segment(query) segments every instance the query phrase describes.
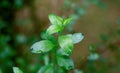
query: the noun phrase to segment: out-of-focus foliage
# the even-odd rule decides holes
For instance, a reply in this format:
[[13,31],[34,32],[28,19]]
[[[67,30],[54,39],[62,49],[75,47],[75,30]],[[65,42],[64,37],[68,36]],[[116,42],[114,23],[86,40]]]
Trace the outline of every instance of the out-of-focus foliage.
[[[85,15],[88,9],[91,5],[95,5],[103,9],[106,9],[106,5],[100,0],[82,0],[81,3],[79,1],[75,0],[76,1],[70,0],[65,0],[64,3],[64,5],[63,9],[65,9],[65,13],[69,11],[73,10],[72,13],[69,14],[70,17],[74,19],[73,20],[68,27],[68,31],[70,32],[74,32],[74,29],[72,28],[75,23],[76,23],[78,19],[82,19],[80,18]],[[67,10],[67,11],[66,12],[66,10]]]
[[[120,35],[119,30],[120,30],[120,26],[118,22],[119,22],[119,18],[116,22],[118,28],[113,29],[110,25],[110,28],[108,28],[109,30],[109,32],[105,34],[102,33],[100,36],[101,42],[97,42],[93,44],[95,45],[91,45],[89,49],[90,49],[91,54],[88,56],[88,60],[84,61],[83,60],[83,64],[87,65],[83,67],[80,68],[86,73],[109,73],[109,72],[114,73],[118,73],[120,72],[119,68],[120,70],[119,65],[120,67],[120,58],[119,60],[120,55],[119,52],[120,48],[120,44],[119,46],[120,42],[120,37],[119,39]],[[82,64],[81,65],[82,67]]]
[[24,56],[21,50],[20,50],[23,44],[25,45],[28,41],[28,43],[35,41],[32,39],[28,38],[27,39],[25,35],[21,33],[22,34],[16,33],[17,31],[15,29],[15,13],[17,10],[21,10],[24,6],[24,0],[0,0],[0,72],[3,73],[13,73],[12,68],[13,66],[17,66],[22,67],[22,68],[25,72],[29,71],[31,71],[27,73],[33,72],[32,73],[36,71],[37,67],[39,67],[39,66],[37,63],[35,67],[34,64],[30,64],[30,62],[26,61],[29,59],[22,56]]
[[[11,69],[10,66],[11,68],[14,64],[13,58],[14,60],[13,56],[14,57],[16,52],[15,51],[13,48],[15,47],[10,45],[14,44],[13,43],[13,33],[12,29],[13,23],[13,15],[12,17],[14,6],[13,7],[14,2],[13,1],[11,2],[8,0],[1,0],[0,3],[0,68],[3,73],[7,73],[8,72],[12,73],[13,72],[9,69]],[[9,19],[10,18],[12,19]]]

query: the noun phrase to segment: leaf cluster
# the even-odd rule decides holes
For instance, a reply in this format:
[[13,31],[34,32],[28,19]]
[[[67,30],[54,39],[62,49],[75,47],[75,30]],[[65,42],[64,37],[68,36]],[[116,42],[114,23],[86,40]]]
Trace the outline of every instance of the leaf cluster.
[[[51,24],[46,31],[47,32],[42,33],[41,37],[43,40],[37,42],[32,45],[30,49],[31,49],[31,52],[36,53],[44,54],[48,56],[46,56],[45,57],[45,65],[41,67],[39,71],[37,72],[40,73],[65,73],[69,70],[73,69],[74,68],[74,64],[73,60],[68,56],[71,55],[73,51],[74,44],[81,42],[84,37],[82,34],[82,33],[69,34],[63,35],[62,33],[66,25],[67,26],[72,20],[72,18],[70,18],[64,19],[56,15],[52,14],[51,13],[48,17],[51,23]],[[51,58],[49,56],[51,56],[52,54],[53,60],[51,60]],[[15,73],[17,73],[16,71]]]

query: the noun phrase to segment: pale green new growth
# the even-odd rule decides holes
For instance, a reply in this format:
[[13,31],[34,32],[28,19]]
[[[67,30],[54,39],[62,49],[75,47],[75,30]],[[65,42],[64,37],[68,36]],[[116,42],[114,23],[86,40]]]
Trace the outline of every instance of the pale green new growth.
[[50,34],[58,33],[59,32],[63,30],[65,26],[66,26],[71,22],[72,18],[64,19],[63,19],[60,17],[53,14],[50,14],[49,17],[49,19],[52,25],[51,24],[47,30],[47,33]]

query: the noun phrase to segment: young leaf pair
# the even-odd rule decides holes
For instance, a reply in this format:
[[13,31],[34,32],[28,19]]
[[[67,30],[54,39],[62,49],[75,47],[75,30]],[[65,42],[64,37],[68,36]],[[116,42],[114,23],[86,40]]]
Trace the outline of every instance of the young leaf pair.
[[64,27],[70,23],[72,19],[73,18],[64,19],[60,17],[53,14],[50,14],[49,17],[49,19],[52,25],[47,29],[47,33],[49,34],[53,34],[59,32],[61,32],[64,28]]

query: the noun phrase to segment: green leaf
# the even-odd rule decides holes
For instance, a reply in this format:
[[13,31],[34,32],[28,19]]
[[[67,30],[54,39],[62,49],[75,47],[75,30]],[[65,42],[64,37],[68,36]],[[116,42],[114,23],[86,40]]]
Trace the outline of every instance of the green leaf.
[[88,60],[97,60],[99,58],[99,54],[97,53],[92,53],[88,56]]
[[102,41],[107,42],[109,40],[109,36],[105,34],[101,34],[100,37],[102,40]]
[[74,44],[78,43],[82,41],[84,37],[82,34],[83,33],[76,33],[72,35],[73,42]]
[[72,18],[67,18],[69,19],[65,19],[63,23],[64,26],[68,25],[72,20]]
[[70,9],[69,5],[70,7],[71,2],[68,0],[64,0],[64,5],[67,9],[69,7]]
[[47,30],[48,35],[49,34],[53,34],[57,32],[61,31],[61,27],[57,25],[51,25]]
[[40,68],[41,69],[37,72],[40,73],[54,73],[54,70],[53,65],[49,64],[51,65],[46,65]]
[[71,54],[73,50],[73,43],[72,39],[70,35],[66,35],[62,36],[59,36],[58,41],[60,46],[66,54]]
[[64,56],[69,56],[69,54],[67,54],[64,50],[60,48],[57,52],[57,55]]
[[72,59],[67,56],[59,56],[58,55],[57,60],[58,65],[66,69],[67,70],[73,69],[74,68],[74,64]]
[[49,15],[49,19],[51,23],[52,24],[54,25],[52,25],[47,29],[47,33],[50,34],[51,34],[61,31],[63,29],[62,22],[63,24],[63,19],[60,17],[53,14],[51,14]]
[[50,55],[46,54],[44,56],[44,64],[47,65],[49,64],[49,56]]
[[20,8],[22,8],[23,4],[23,0],[15,0],[15,7],[19,9]]
[[100,2],[96,4],[98,5],[96,6],[98,6],[103,9],[106,9],[107,7],[105,3],[104,2]]
[[59,16],[56,16],[58,21],[60,22],[61,25],[63,21],[63,18]]
[[66,73],[66,71],[61,67],[58,68],[56,73]]
[[75,68],[74,73],[83,73],[83,71],[81,70],[76,69]]
[[95,52],[95,48],[94,45],[91,44],[89,47],[89,49],[91,52]]
[[54,36],[47,33],[45,32],[47,31],[42,31],[40,35],[41,37],[41,39],[52,41],[53,44],[54,42],[54,45],[57,41]]
[[33,53],[44,53],[49,51],[54,48],[54,44],[50,41],[48,40],[45,40],[37,42],[32,45],[31,50]]
[[24,73],[17,67],[13,67],[13,72],[16,73]]
[[51,23],[51,24],[56,25],[62,26],[63,19],[60,17],[53,14],[51,14],[49,15],[49,19]]
[[0,68],[0,73],[2,73],[2,70]]

